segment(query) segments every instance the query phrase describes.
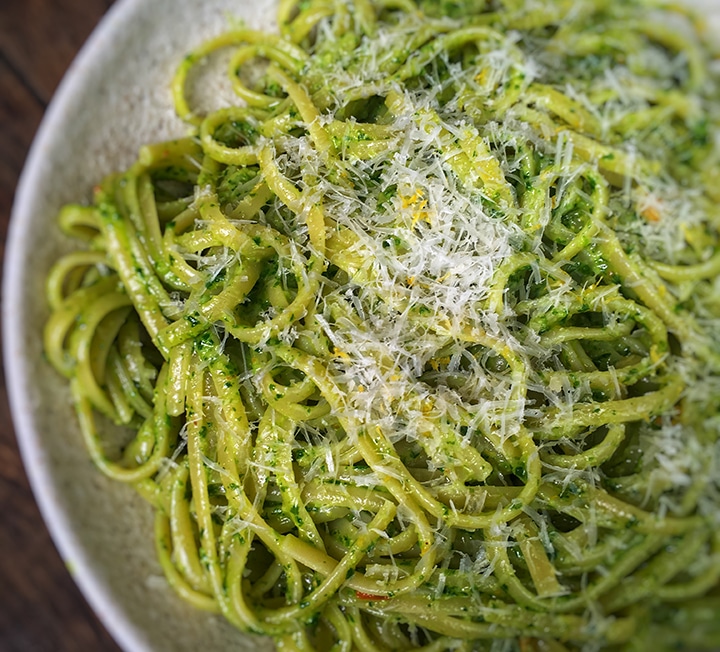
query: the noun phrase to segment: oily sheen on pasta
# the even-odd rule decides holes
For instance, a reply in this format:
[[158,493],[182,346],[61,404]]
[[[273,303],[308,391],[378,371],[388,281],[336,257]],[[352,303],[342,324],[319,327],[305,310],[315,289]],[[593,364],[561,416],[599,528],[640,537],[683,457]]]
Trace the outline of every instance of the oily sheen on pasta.
[[[242,631],[272,636],[279,651],[634,651],[720,648],[720,68],[704,44],[701,23],[679,6],[646,1],[558,0],[282,0],[274,35],[238,28],[200,46],[183,60],[171,85],[177,113],[193,127],[187,138],[142,147],[135,165],[102,181],[91,205],[68,205],[59,216],[62,230],[88,244],[58,261],[48,278],[47,357],[69,381],[89,455],[106,475],[134,486],[154,507],[157,555],[171,585],[193,605],[221,613]],[[191,97],[203,61],[223,54],[237,103],[203,115]],[[122,443],[108,436],[109,420],[128,427]]]

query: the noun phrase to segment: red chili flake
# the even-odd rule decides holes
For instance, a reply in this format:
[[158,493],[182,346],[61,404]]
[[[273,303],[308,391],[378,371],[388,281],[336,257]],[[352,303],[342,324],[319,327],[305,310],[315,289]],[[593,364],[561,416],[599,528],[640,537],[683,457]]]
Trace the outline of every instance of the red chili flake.
[[389,599],[388,596],[378,595],[365,593],[360,591],[356,591],[356,595],[358,599],[365,600],[373,600],[371,601],[385,600]]

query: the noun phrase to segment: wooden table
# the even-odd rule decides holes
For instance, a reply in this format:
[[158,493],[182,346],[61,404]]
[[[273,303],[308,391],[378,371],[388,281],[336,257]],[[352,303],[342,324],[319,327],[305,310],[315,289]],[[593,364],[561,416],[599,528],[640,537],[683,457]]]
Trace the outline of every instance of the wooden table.
[[[12,427],[5,391],[7,380],[2,374],[0,398],[0,651],[8,652],[120,652],[118,648],[93,614],[76,587],[54,547],[40,516],[23,469]],[[4,252],[8,222],[16,184],[30,144],[45,109],[58,83],[74,55],[114,0],[0,0],[0,226],[2,234],[1,257]]]

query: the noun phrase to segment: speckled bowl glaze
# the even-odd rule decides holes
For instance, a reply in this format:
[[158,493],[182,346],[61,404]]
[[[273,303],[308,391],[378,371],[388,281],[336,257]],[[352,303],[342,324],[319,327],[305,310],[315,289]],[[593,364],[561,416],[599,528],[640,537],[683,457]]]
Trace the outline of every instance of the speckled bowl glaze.
[[[22,454],[37,499],[54,540],[81,590],[121,647],[128,651],[155,652],[273,650],[269,640],[242,635],[220,617],[199,612],[179,599],[166,584],[153,549],[151,509],[132,489],[106,479],[91,463],[78,430],[66,384],[47,364],[42,354],[42,328],[48,314],[44,296],[44,280],[51,263],[71,246],[55,227],[55,217],[62,204],[89,198],[93,185],[108,172],[128,167],[141,144],[181,135],[187,130],[172,112],[168,83],[180,58],[203,40],[244,19],[250,27],[265,28],[271,25],[275,0],[118,0],[81,52],[58,91],[38,133],[19,186],[10,229],[4,275],[4,354],[12,411]],[[694,0],[710,20],[712,29],[720,33],[720,0]]]
[[44,279],[52,262],[74,245],[55,228],[56,213],[65,202],[90,199],[92,188],[106,173],[128,167],[142,144],[185,134],[188,129],[173,113],[168,85],[178,63],[189,50],[244,19],[250,27],[267,29],[273,22],[275,0],[118,0],[84,47],[64,79],[39,130],[20,182],[11,223],[4,280],[5,363],[15,426],[27,472],[49,530],[79,587],[119,645],[127,651],[168,652],[231,650],[273,650],[268,640],[244,636],[218,616],[197,611],[176,596],[165,581],[154,550],[152,510],[132,489],[105,478],[91,463],[81,439],[65,381],[43,360],[41,331],[49,313],[44,298]]

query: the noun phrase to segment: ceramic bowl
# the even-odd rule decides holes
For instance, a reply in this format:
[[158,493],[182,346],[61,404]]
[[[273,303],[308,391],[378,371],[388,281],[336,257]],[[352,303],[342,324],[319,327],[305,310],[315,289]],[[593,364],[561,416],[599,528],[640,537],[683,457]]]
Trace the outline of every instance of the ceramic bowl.
[[[179,599],[165,582],[153,548],[151,509],[132,489],[105,478],[91,463],[79,434],[66,383],[48,365],[42,353],[42,328],[48,314],[44,296],[44,280],[51,263],[72,246],[55,227],[55,216],[65,202],[89,199],[93,185],[107,173],[129,166],[140,145],[184,134],[187,128],[173,115],[168,83],[181,57],[205,39],[244,19],[250,27],[268,29],[274,16],[274,0],[118,0],[88,41],[61,84],[38,133],[21,180],[11,222],[4,277],[5,364],[14,423],[28,475],[50,532],[81,590],[119,645],[129,652],[272,651],[269,640],[245,636],[217,616],[199,612]],[[720,31],[720,0],[694,0],[711,19],[711,29]]]

